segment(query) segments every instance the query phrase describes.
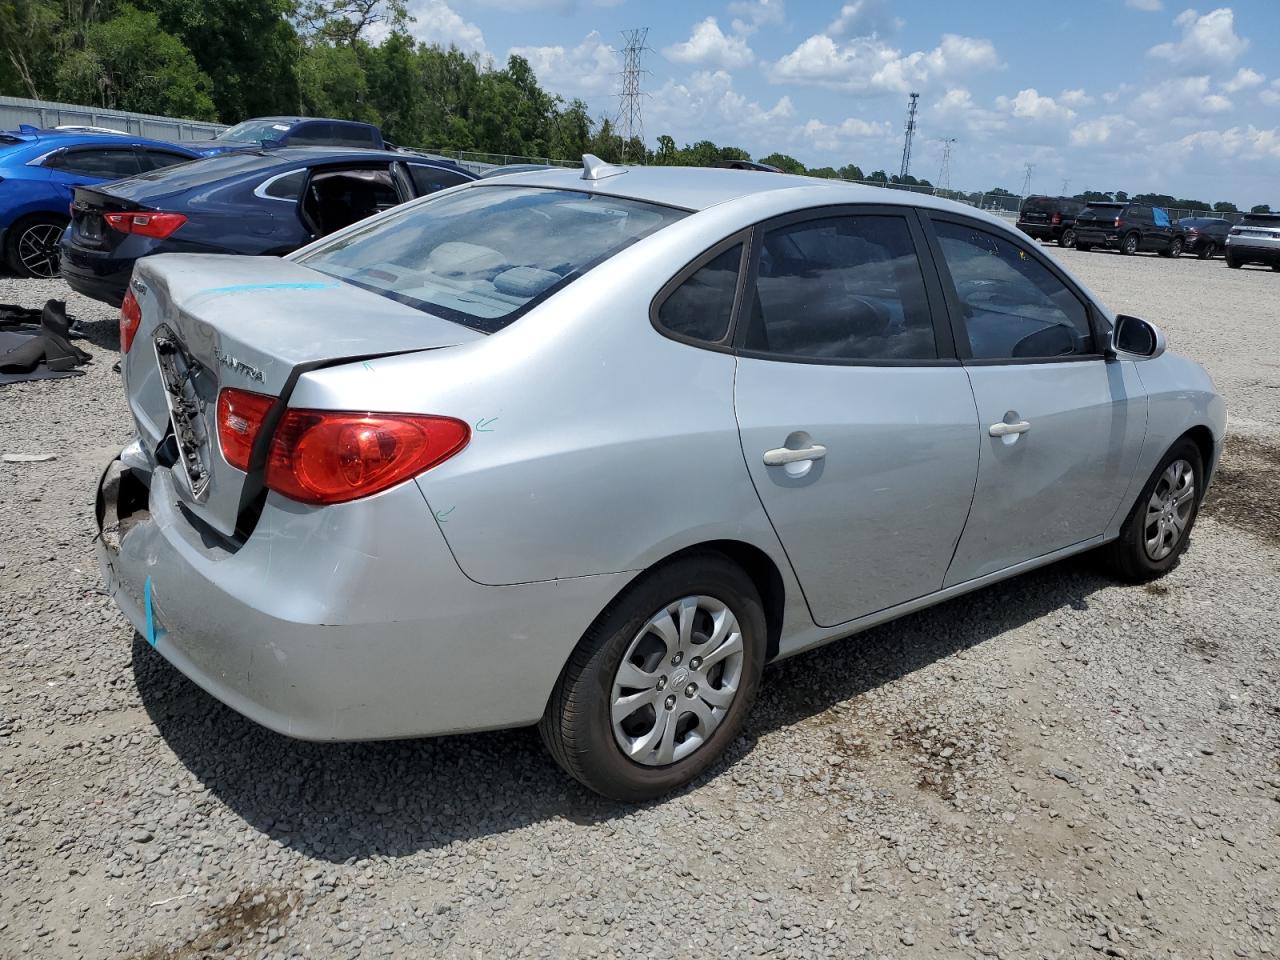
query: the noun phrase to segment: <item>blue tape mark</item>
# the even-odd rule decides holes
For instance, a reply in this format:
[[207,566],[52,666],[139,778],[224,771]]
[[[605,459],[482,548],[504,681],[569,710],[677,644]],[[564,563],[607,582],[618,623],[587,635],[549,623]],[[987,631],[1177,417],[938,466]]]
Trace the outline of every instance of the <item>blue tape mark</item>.
[[156,636],[154,622],[152,595],[152,580],[149,575],[146,579],[144,589],[144,602],[146,625],[146,641],[154,648],[156,644]]
[[262,290],[314,290],[335,289],[341,285],[337,282],[317,282],[284,282],[243,284],[214,288],[198,291],[194,296],[238,293]]

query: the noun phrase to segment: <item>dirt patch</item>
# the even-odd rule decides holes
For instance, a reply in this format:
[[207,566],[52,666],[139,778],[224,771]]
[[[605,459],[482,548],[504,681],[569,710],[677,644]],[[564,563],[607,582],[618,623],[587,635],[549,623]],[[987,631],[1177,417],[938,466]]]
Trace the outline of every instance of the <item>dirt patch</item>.
[[297,904],[295,895],[280,890],[241,891],[233,901],[212,910],[209,920],[210,927],[182,945],[160,944],[137,956],[136,960],[192,960],[212,955],[224,956],[243,946],[248,946],[256,938],[269,938],[272,928],[281,928]]
[[1202,507],[1205,514],[1273,545],[1280,545],[1280,447],[1254,439],[1233,437],[1228,439],[1221,463],[1215,475],[1213,486]]
[[1170,592],[1168,587],[1159,583],[1149,583],[1144,586],[1144,592],[1157,596],[1166,596]]

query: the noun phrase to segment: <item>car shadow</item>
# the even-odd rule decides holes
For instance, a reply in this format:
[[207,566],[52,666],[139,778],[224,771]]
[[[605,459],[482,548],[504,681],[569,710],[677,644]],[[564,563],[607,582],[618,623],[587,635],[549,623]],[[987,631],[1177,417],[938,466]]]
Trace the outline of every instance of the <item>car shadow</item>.
[[[480,836],[496,835],[556,817],[588,825],[627,815],[636,808],[601,798],[577,784],[554,765],[532,728],[426,739],[355,743],[309,743],[270,732],[222,705],[170,666],[139,636],[134,636],[133,669],[144,707],[170,749],[199,782],[253,828],[306,855],[335,863],[372,856],[401,856]],[[804,720],[1061,608],[1087,609],[1089,595],[1112,582],[1095,573],[1086,559],[1072,559],[957,599],[768,667],[759,698],[743,733],[722,759],[686,791],[721,774],[749,754],[758,737]]]

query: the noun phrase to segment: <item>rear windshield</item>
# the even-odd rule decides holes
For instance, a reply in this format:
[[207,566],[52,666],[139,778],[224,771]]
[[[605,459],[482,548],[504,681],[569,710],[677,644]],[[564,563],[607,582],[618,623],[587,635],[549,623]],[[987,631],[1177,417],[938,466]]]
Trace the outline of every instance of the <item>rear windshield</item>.
[[1090,204],[1084,208],[1080,215],[1080,218],[1108,219],[1113,219],[1121,213],[1124,208],[1124,204],[1102,205],[1096,205]]
[[254,143],[269,139],[276,140],[281,139],[290,130],[290,124],[275,120],[249,120],[236,125],[218,134],[215,139],[219,141],[242,143]]
[[281,158],[275,155],[258,153],[233,153],[200,159],[178,165],[159,168],[128,179],[144,181],[164,181],[164,185],[175,190],[183,190],[222,179],[229,176],[281,166]]
[[498,331],[542,300],[624,248],[687,215],[684,211],[654,204],[575,191],[542,189],[495,184],[470,188],[376,218],[367,225],[306,252],[297,262],[381,295],[486,332]]
[[1022,208],[1022,212],[1051,212],[1058,208],[1059,204],[1054,198],[1044,197],[1030,197],[1023,201]]
[[1243,217],[1242,223],[1248,225],[1262,226],[1276,228],[1280,228],[1280,214],[1248,214]]

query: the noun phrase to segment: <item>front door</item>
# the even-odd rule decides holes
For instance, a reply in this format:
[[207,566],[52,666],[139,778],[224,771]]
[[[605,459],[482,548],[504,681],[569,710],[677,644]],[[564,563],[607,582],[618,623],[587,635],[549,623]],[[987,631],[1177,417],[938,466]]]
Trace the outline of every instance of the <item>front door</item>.
[[768,223],[754,231],[752,265],[736,340],[739,356],[735,387],[735,406],[747,469],[797,575],[816,623],[835,625],[938,590],[969,510],[977,468],[979,441],[974,403],[965,370],[955,360],[937,276],[927,279],[916,254],[924,235],[912,217],[876,208],[834,208]]
[[959,326],[956,336],[972,386],[979,416],[981,447],[978,478],[969,519],[945,580],[949,587],[1097,537],[1105,531],[1132,476],[1145,433],[1146,397],[1131,362],[1105,360],[1084,299],[1037,251],[965,219],[932,218],[945,282]]

